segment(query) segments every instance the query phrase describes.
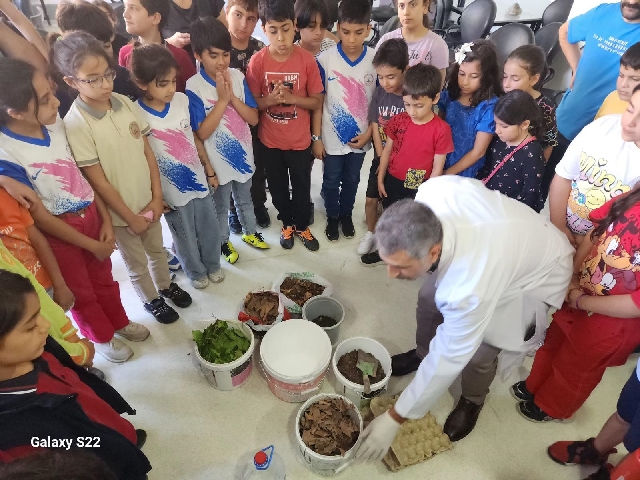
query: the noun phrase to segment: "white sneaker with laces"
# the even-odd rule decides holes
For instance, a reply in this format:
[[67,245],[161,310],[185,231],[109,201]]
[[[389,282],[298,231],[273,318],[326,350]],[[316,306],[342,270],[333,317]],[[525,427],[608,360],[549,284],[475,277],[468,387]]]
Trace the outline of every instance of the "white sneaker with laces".
[[207,274],[209,279],[212,283],[218,283],[222,282],[225,278],[224,272],[220,269],[215,272]]
[[197,289],[202,289],[206,288],[209,284],[209,280],[206,276],[201,278],[193,280],[190,282],[192,286],[193,287]]
[[357,248],[357,255],[363,255],[369,253],[375,245],[375,240],[372,232],[367,231],[360,241]]
[[123,363],[133,356],[133,350],[123,342],[118,339],[114,338],[110,341],[105,343],[94,343],[95,351],[100,354],[109,361],[115,363]]
[[120,336],[127,340],[131,341],[138,342],[142,341],[149,337],[150,331],[144,326],[138,323],[133,322],[129,322],[127,326],[121,329],[116,331],[115,334]]

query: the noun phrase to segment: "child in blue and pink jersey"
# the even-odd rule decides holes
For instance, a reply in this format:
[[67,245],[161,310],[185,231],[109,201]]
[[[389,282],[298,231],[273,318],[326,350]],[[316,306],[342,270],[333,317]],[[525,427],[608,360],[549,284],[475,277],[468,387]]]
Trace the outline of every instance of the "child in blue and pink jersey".
[[217,186],[217,179],[201,144],[192,131],[190,123],[189,100],[185,94],[176,92],[178,65],[171,53],[159,44],[149,44],[133,49],[131,67],[134,79],[145,94],[136,104],[140,109],[140,114],[150,126],[149,142],[157,159],[165,206],[164,215],[172,234],[178,258],[193,287],[200,289],[207,287],[209,282],[218,283],[225,278],[220,266],[220,232],[215,208],[209,186]]
[[204,17],[191,24],[191,45],[195,55],[202,66],[199,73],[188,80],[187,89],[192,127],[199,139],[204,142],[205,150],[215,170],[217,184],[213,193],[221,234],[221,253],[230,264],[236,263],[239,256],[229,239],[230,231],[227,219],[229,214],[230,198],[232,191],[236,209],[243,231],[242,240],[255,248],[268,249],[268,245],[258,231],[251,193],[252,177],[255,171],[250,125],[255,126],[258,122],[257,105],[246,83],[244,75],[237,69],[229,68],[232,44],[229,32],[221,22],[211,17]]
[[322,109],[322,137],[314,142],[314,152],[324,156],[323,184],[322,189],[327,216],[326,236],[329,241],[338,241],[340,225],[345,238],[352,238],[355,234],[352,213],[365,154],[370,149],[372,133],[367,111],[376,86],[376,71],[373,65],[374,50],[362,44],[370,31],[371,6],[368,0],[350,0],[341,2],[339,9],[338,29],[342,39],[338,45],[320,54],[318,61],[326,92]]

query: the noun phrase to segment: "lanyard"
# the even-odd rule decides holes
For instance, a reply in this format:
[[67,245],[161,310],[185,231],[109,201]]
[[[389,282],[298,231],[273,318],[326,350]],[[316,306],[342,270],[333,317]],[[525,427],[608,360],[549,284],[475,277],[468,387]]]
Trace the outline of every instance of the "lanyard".
[[483,184],[487,184],[489,181],[506,162],[513,157],[516,152],[529,143],[537,139],[535,136],[530,136],[519,144],[515,149],[505,156],[505,157],[494,169],[489,176],[482,180]]

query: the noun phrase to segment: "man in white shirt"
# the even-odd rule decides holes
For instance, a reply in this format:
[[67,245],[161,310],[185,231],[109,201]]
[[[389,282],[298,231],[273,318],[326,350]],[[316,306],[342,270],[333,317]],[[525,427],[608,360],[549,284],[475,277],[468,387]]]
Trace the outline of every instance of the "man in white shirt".
[[[417,320],[422,330],[434,332],[415,378],[403,393],[393,408],[373,421],[363,434],[364,442],[359,451],[360,457],[379,459],[386,454],[402,422],[422,417],[462,373],[462,397],[445,424],[445,431],[454,442],[465,437],[473,428],[497,370],[499,353],[503,376],[520,363],[528,350],[540,340],[547,322],[549,307],[561,308],[572,273],[573,250],[565,235],[544,218],[528,207],[495,191],[487,190],[480,181],[454,176],[441,176],[429,180],[420,187],[415,201],[398,202],[387,209],[377,225],[375,234],[381,257],[387,264],[390,278],[417,279],[428,273],[421,295],[422,308],[418,309]],[[425,308],[429,291],[435,308]]]

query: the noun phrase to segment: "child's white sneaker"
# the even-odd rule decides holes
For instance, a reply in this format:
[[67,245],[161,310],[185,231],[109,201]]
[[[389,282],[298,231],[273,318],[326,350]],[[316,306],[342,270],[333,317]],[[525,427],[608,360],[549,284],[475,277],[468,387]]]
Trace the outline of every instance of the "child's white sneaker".
[[211,283],[221,283],[225,278],[224,272],[220,269],[215,272],[211,273],[208,274],[208,278]]
[[149,337],[150,331],[144,326],[138,323],[133,322],[129,322],[129,324],[123,328],[114,333],[130,341],[139,342],[144,340]]
[[209,284],[209,277],[205,276],[198,279],[191,280],[191,282],[190,282],[192,286],[193,287],[197,289],[202,289],[206,288]]
[[123,363],[133,356],[133,351],[130,347],[120,340],[113,337],[111,341],[104,343],[94,343],[95,351],[111,362],[116,363]]
[[374,236],[372,232],[367,231],[360,241],[357,250],[358,255],[362,255],[366,254],[370,252],[374,246],[375,242]]

